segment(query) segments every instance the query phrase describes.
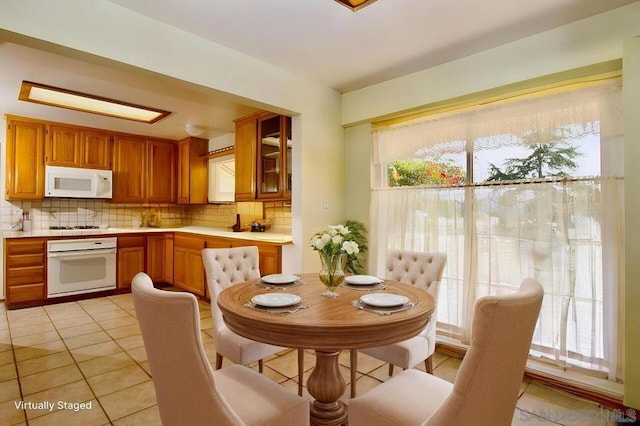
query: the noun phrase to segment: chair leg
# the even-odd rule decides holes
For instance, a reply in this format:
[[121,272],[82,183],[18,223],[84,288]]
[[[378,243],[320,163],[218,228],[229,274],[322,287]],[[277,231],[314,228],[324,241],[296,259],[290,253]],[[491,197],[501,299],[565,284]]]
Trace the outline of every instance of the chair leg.
[[262,359],[261,358],[258,362],[259,373],[263,374],[263,370],[264,364]]
[[433,374],[433,370],[432,359],[433,355],[432,355],[425,359],[425,369],[427,373],[432,374]]
[[355,399],[356,395],[356,385],[357,363],[357,350],[351,348],[350,353],[350,381],[351,379],[350,388],[350,397]]
[[394,369],[394,365],[390,363],[389,362],[388,374],[390,378],[393,374]]
[[216,353],[216,370],[220,369],[222,366],[223,360],[223,356],[218,353]]
[[303,385],[304,365],[304,349],[302,348],[298,348],[298,395],[301,396],[303,395]]

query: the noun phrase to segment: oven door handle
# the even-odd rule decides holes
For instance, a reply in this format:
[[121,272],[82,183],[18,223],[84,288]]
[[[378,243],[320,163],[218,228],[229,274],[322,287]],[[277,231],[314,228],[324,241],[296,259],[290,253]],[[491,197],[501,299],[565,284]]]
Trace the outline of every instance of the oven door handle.
[[93,250],[82,252],[60,252],[48,253],[47,256],[49,258],[67,258],[65,259],[80,258],[95,257],[103,255],[116,254],[117,250],[114,248],[112,249],[107,249]]

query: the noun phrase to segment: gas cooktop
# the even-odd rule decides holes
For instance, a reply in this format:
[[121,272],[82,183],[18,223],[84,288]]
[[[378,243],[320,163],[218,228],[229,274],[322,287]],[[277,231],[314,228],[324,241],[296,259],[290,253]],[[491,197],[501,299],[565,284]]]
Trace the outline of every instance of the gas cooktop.
[[49,229],[52,230],[73,230],[92,229],[99,229],[99,226],[95,225],[77,225],[75,226],[50,226]]

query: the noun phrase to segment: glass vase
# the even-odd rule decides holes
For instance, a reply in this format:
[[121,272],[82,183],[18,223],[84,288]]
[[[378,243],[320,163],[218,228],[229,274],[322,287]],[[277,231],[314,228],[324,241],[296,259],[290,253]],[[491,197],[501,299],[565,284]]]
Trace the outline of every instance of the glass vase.
[[332,254],[320,253],[320,257],[322,266],[319,276],[320,279],[327,289],[322,295],[326,297],[334,298],[340,295],[335,290],[344,281],[344,268],[346,261],[346,253]]

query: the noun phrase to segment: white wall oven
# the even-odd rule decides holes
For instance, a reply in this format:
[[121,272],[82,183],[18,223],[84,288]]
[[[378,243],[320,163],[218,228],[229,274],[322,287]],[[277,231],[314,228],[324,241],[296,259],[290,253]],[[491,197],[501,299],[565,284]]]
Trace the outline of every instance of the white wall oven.
[[117,237],[108,237],[106,238],[52,240],[47,242],[48,271],[47,275],[48,281],[48,296],[49,298],[116,289],[116,263]]

